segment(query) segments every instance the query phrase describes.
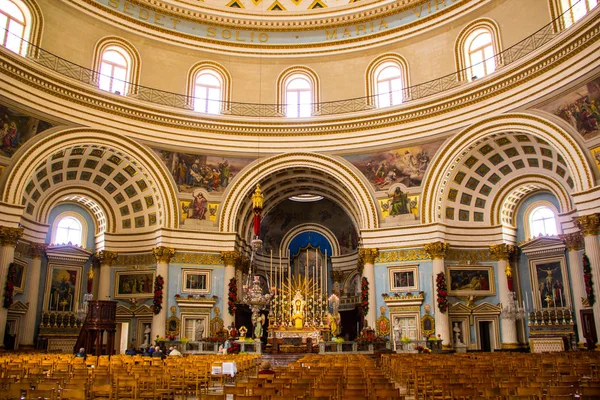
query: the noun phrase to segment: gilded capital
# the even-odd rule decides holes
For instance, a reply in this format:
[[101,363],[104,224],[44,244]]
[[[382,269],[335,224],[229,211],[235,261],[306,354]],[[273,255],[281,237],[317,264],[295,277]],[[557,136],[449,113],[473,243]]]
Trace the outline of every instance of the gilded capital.
[[584,236],[597,236],[599,232],[600,226],[600,218],[598,214],[592,214],[584,216],[575,218],[575,223],[580,230],[582,231]]
[[23,233],[23,228],[15,228],[0,226],[0,246],[16,246],[18,240],[22,237]]
[[100,264],[100,266],[111,266],[113,262],[117,259],[119,253],[103,250],[101,251],[100,251],[95,254],[95,258],[97,259]]
[[164,263],[168,264],[172,260],[175,255],[175,249],[168,247],[160,246],[152,249],[153,253],[153,254],[156,258],[157,263]]
[[507,278],[512,278],[512,269],[509,263],[507,263],[505,270],[505,274]]
[[499,261],[504,260],[508,261],[511,255],[515,252],[516,248],[514,245],[510,245],[503,243],[502,244],[494,245],[489,246],[490,252],[492,258]]
[[449,244],[442,242],[436,242],[432,243],[424,244],[424,249],[429,255],[433,259],[444,259],[449,249]]
[[374,264],[376,257],[377,259],[378,253],[378,249],[374,248],[363,248],[361,249],[360,250],[360,258],[363,260],[364,264]]
[[222,251],[220,255],[222,260],[226,267],[227,266],[235,266],[237,260],[240,256],[239,252],[233,251]]
[[583,248],[583,235],[581,231],[568,234],[563,234],[559,237],[564,241],[567,251],[575,251],[579,250]]
[[335,282],[340,283],[343,279],[344,275],[343,271],[332,271],[331,274],[332,281],[335,283]]
[[28,253],[32,259],[39,259],[42,257],[48,246],[48,244],[42,243],[43,244],[37,243],[31,243],[28,250]]
[[245,257],[240,255],[236,260],[235,264],[235,268],[243,273],[248,273],[248,272],[250,268],[250,264],[249,260]]

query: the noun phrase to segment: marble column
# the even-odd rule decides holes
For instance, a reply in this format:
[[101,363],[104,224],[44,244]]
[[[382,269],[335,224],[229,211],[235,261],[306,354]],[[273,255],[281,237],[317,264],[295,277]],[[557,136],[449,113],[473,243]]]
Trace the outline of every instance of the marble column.
[[[437,289],[435,282],[437,275],[441,272],[445,273],[445,257],[449,247],[448,243],[440,242],[435,242],[433,243],[425,244],[424,249],[432,259],[432,269],[434,282],[433,293],[433,302],[432,307],[434,307],[435,330],[437,334],[441,335],[443,349],[452,349],[452,336],[450,332],[450,328],[448,310],[441,312],[437,306],[438,302]],[[446,276],[446,283],[448,280]]]
[[[598,214],[593,214],[580,217],[575,220],[576,224],[584,236],[584,241],[585,253],[589,259],[590,264],[594,290],[596,297],[596,301],[593,306],[593,311],[596,331],[600,338],[600,301],[597,299],[600,299],[600,244],[598,240],[598,236],[600,228],[600,218]],[[600,347],[600,343],[596,343],[596,348]]]
[[571,285],[573,301],[574,319],[576,323],[579,342],[578,344],[580,348],[584,347],[583,340],[583,333],[580,312],[583,307],[583,299],[587,298],[583,276],[582,257],[580,250],[583,250],[583,236],[581,232],[577,232],[573,233],[561,235],[561,236],[566,245],[571,281]]
[[[489,247],[492,257],[497,261],[499,297],[502,307],[506,307],[512,299],[513,293],[509,288],[508,280],[512,278],[512,268],[509,262],[511,254],[515,252],[515,246],[502,243],[504,244],[494,245]],[[515,349],[520,347],[517,337],[517,329],[516,320],[512,319],[500,318],[501,330],[501,343],[502,349]]]
[[[14,261],[14,255],[15,247],[23,232],[23,228],[15,228],[0,226],[0,290],[4,291],[6,284],[7,275],[9,264]],[[0,305],[0,348],[4,348],[4,339],[7,317],[7,312],[8,310]]]
[[229,284],[231,279],[235,278],[235,264],[239,258],[239,254],[235,251],[225,251],[221,253],[221,257],[223,261],[224,265],[224,281],[223,283],[224,287],[223,291],[224,295],[223,314],[223,318],[224,326],[227,327],[231,326],[235,321],[235,314],[230,314],[228,310],[228,306]]
[[110,300],[111,298],[110,286],[111,278],[111,267],[113,262],[117,259],[118,255],[116,252],[106,251],[104,250],[96,253],[95,258],[99,262],[100,268],[98,292],[98,296],[97,300]]
[[153,253],[156,258],[157,263],[156,276],[160,276],[163,278],[164,282],[162,290],[162,307],[158,314],[154,314],[153,317],[151,331],[151,343],[153,343],[157,336],[164,337],[166,328],[168,296],[168,274],[169,264],[175,254],[175,249],[161,246],[153,249]]
[[362,277],[366,278],[369,286],[368,295],[369,309],[365,316],[369,328],[375,329],[376,325],[376,285],[374,267],[374,262],[378,255],[378,249],[370,248],[360,249],[359,255],[363,263]]
[[25,300],[28,305],[28,309],[23,319],[21,334],[21,346],[34,348],[34,337],[38,305],[38,300],[41,298],[40,293],[40,277],[42,257],[48,245],[44,244],[32,243],[29,247],[29,253],[31,260],[28,266],[25,293]]

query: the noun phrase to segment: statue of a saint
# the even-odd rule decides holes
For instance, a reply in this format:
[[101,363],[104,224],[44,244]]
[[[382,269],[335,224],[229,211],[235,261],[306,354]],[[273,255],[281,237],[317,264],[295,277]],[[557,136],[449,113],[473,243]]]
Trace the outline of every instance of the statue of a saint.
[[260,340],[263,334],[263,325],[265,321],[265,316],[263,315],[257,315],[254,319],[253,324],[254,322],[254,333],[255,339],[259,339]]
[[304,316],[302,308],[302,302],[300,299],[296,299],[294,305],[294,313],[292,316],[292,320],[295,329],[301,329],[303,328],[304,320]]
[[150,344],[150,339],[151,329],[150,324],[146,324],[146,326],[144,332],[144,344],[145,346],[149,346]]
[[453,330],[454,334],[454,343],[457,344],[462,344],[460,336],[461,334],[461,329],[458,322],[456,322],[455,321]]

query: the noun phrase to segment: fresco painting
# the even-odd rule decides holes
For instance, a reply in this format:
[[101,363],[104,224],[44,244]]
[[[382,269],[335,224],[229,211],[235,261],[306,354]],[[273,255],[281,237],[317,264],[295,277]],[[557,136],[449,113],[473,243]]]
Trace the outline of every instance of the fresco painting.
[[23,143],[30,139],[37,134],[51,127],[50,123],[41,120],[9,108],[0,103],[0,155],[11,157]]
[[418,195],[410,196],[398,188],[394,192],[391,197],[378,200],[383,218],[412,214],[416,219],[419,215],[418,205],[419,197]]
[[598,107],[600,100],[600,78],[597,78],[556,100],[541,107],[542,110],[550,112],[562,118],[577,130],[584,139],[591,139],[597,136],[600,132],[600,113]]
[[431,159],[443,141],[437,141],[437,142],[398,149],[384,152],[361,155],[346,156],[345,158],[361,171],[373,186],[378,191],[387,189],[398,182],[408,187],[413,187],[420,186]]
[[201,188],[209,192],[223,192],[228,185],[239,171],[255,159],[249,158],[232,158],[208,156],[199,154],[194,154],[174,152],[157,149],[153,149],[155,151],[171,173],[178,187],[180,192],[191,193]]

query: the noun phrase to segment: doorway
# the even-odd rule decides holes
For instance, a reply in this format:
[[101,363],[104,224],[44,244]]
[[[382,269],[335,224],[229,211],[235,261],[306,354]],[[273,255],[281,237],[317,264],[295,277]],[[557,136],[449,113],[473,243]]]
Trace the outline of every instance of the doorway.
[[479,321],[479,336],[480,350],[486,352],[492,352],[492,321]]

